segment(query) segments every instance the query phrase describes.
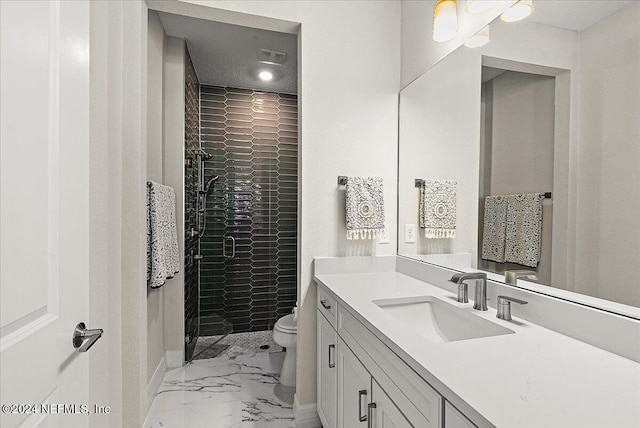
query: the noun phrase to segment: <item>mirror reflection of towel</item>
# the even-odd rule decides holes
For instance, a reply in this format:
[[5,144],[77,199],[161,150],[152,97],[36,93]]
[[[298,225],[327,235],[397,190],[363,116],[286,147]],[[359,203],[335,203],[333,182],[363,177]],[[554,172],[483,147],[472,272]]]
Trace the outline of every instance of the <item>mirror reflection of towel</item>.
[[347,239],[351,240],[356,239],[376,239],[379,234],[383,233],[385,228],[383,183],[383,179],[378,177],[348,177],[346,185],[346,217]]
[[519,264],[530,267],[537,267],[540,260],[542,217],[542,203],[543,195],[536,193],[510,196],[508,199],[506,232],[505,261]]
[[484,224],[482,255],[482,259],[503,263],[507,262],[514,263],[530,267],[537,267],[540,260],[542,217],[542,203],[543,195],[537,193],[533,194],[493,196],[485,197]]
[[508,196],[489,196],[485,198],[484,213],[484,225],[482,249],[482,259],[503,263],[505,262],[506,227],[507,219],[507,202]]
[[455,238],[456,234],[457,202],[457,182],[446,180],[424,180],[420,190],[419,213],[419,227],[425,230],[425,238],[432,239]]

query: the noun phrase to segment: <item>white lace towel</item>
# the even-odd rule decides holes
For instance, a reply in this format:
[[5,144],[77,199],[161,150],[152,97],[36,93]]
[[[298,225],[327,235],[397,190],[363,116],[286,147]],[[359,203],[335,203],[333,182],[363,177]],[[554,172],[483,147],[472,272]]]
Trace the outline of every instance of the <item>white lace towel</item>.
[[439,180],[424,180],[423,184],[420,190],[419,213],[419,227],[425,230],[425,237],[429,239],[455,238],[456,234],[457,187],[457,181]]
[[346,185],[346,217],[347,239],[351,240],[358,239],[376,239],[378,235],[384,232],[384,224],[385,220],[384,213],[383,179],[378,177],[348,177]]
[[530,267],[537,267],[540,260],[542,217],[542,203],[543,195],[537,193],[508,196],[507,201],[506,240],[505,251],[505,261],[519,264]]
[[484,224],[482,250],[482,259],[503,263],[505,262],[505,249],[506,229],[507,207],[507,197],[503,196],[489,196],[485,198],[484,215]]
[[161,287],[165,283],[167,278],[171,278],[179,271],[180,265],[175,214],[175,193],[173,188],[153,182],[148,182],[147,191],[147,281],[150,287],[155,288]]

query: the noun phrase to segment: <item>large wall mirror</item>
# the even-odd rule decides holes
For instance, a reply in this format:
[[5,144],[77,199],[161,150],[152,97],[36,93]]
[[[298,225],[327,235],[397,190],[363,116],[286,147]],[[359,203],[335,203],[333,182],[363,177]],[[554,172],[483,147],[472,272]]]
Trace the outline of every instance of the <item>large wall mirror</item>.
[[524,271],[514,285],[640,319],[640,78],[640,1],[536,1],[533,14],[523,22],[507,23],[497,19],[490,24],[490,43],[477,48],[459,47],[400,92],[398,255],[461,270],[483,270],[493,279],[508,283],[505,272]]

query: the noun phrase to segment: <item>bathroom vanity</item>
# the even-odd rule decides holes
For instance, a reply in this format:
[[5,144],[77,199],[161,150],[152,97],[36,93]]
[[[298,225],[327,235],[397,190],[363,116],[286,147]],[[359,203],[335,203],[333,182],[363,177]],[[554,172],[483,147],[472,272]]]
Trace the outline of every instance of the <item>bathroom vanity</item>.
[[[317,327],[318,413],[325,428],[394,427],[635,427],[640,426],[640,366],[637,362],[541,326],[521,317],[521,306],[513,307],[513,321],[496,319],[496,293],[506,294],[503,284],[488,281],[489,311],[475,311],[470,303],[463,304],[456,301],[455,286],[445,284],[452,271],[399,257],[315,259],[315,280],[317,284]],[[518,290],[517,297],[530,300],[529,313],[547,314],[553,299]],[[632,347],[639,344],[640,322],[631,320],[616,332]]]

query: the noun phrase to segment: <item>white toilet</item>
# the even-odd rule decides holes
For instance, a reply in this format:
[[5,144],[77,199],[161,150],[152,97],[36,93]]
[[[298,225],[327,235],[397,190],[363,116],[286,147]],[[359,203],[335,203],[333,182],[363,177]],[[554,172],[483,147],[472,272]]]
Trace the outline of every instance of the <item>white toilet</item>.
[[296,361],[297,339],[297,326],[292,313],[279,319],[276,323],[273,330],[273,337],[275,342],[286,349],[284,362],[282,368],[280,378],[280,384],[284,386],[295,386],[296,376]]

